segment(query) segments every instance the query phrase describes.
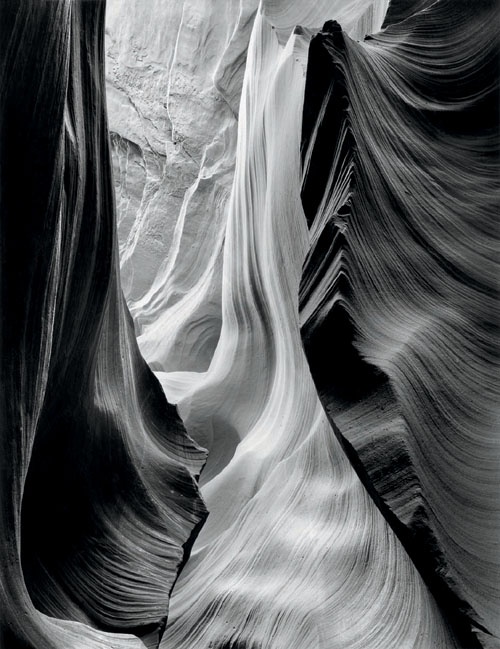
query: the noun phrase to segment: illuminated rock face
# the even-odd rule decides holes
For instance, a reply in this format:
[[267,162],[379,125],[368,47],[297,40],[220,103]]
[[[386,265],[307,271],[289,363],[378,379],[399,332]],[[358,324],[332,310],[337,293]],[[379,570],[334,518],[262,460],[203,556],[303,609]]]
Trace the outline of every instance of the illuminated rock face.
[[[282,46],[265,15],[258,13],[250,43],[241,105],[235,178],[226,228],[223,280],[223,329],[210,367],[205,375],[161,375],[166,392],[180,400],[180,411],[190,432],[211,449],[203,491],[210,515],[172,597],[170,618],[162,647],[188,648],[193,646],[295,648],[378,647],[450,647],[459,646],[407,554],[362,485],[337,440],[320,403],[301,346],[298,316],[298,294],[302,263],[309,247],[308,234],[300,197],[301,176],[300,131],[309,37],[293,32]],[[231,443],[236,446],[230,459],[221,455]],[[209,429],[213,439],[201,437]]]
[[116,188],[122,283],[140,335],[139,344],[153,367],[174,370],[205,371],[209,364],[221,329],[221,269],[224,226],[234,169],[239,101],[248,41],[258,0],[203,2],[192,0],[181,2],[131,0],[124,17],[122,0],[109,0],[107,10],[107,86]]
[[[0,23],[7,66],[3,87],[2,178],[2,400],[2,572],[0,648],[118,649],[432,649],[496,647],[498,633],[498,449],[493,431],[495,392],[495,166],[498,162],[495,96],[491,86],[499,74],[492,4],[323,0],[230,1],[108,0],[104,39],[104,3],[84,1],[8,2]],[[107,96],[118,230],[117,236],[104,92]]]

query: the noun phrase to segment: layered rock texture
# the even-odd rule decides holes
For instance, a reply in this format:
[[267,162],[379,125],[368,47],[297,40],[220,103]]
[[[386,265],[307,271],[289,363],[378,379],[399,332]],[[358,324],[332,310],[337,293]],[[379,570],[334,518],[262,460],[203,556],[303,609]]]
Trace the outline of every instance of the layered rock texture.
[[498,390],[496,361],[498,307],[496,251],[498,183],[493,174],[498,155],[498,53],[494,3],[430,3],[402,21],[395,8],[387,15],[385,30],[361,44],[348,39],[338,24],[329,23],[311,43],[304,110],[302,151],[306,174],[302,197],[312,236],[301,284],[302,333],[311,370],[323,404],[349,456],[395,530],[445,606],[461,610],[477,628],[500,632],[498,621],[499,554],[498,549]]
[[183,0],[34,1],[7,0],[0,9],[1,63],[2,419],[0,648],[309,649],[469,649],[500,646],[500,528],[499,503],[497,230],[499,158],[497,10],[493,2],[318,0]]
[[[1,537],[0,645],[2,649],[72,647],[90,648],[143,646],[132,634],[147,635],[164,626],[168,608],[168,597],[195,532],[206,514],[195,483],[206,454],[188,437],[174,407],[168,404],[157,380],[139,354],[131,320],[120,289],[113,192],[106,117],[104,78],[104,3],[53,1],[47,2],[3,2],[1,9],[1,247],[2,251],[1,286]],[[121,637],[103,632],[130,632]]]

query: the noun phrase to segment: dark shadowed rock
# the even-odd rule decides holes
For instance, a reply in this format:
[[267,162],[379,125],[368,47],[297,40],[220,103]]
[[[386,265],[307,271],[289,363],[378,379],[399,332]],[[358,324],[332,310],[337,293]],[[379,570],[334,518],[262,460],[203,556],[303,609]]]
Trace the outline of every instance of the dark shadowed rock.
[[[2,575],[0,636],[6,649],[25,647],[136,647],[133,638],[107,635],[91,628],[143,634],[160,625],[167,615],[169,594],[192,540],[192,534],[207,514],[195,485],[205,454],[186,434],[175,408],[167,403],[159,384],[139,354],[130,317],[119,284],[114,205],[105,104],[103,64],[104,2],[94,1],[7,2],[0,7],[1,79],[0,187],[1,217],[1,416],[0,558]],[[82,622],[84,626],[49,618]]]

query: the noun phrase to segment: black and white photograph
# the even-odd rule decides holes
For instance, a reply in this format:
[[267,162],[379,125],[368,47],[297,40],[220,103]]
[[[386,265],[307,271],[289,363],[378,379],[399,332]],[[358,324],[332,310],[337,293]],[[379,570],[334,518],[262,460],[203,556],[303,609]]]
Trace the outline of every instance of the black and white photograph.
[[0,649],[500,649],[500,6],[497,0],[0,0]]

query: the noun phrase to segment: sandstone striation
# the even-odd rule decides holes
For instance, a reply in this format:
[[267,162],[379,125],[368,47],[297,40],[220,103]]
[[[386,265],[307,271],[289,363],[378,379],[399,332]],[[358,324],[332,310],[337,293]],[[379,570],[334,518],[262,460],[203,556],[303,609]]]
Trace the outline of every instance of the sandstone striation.
[[1,285],[1,422],[0,555],[2,578],[0,597],[0,645],[6,649],[139,647],[143,645],[130,634],[143,635],[163,627],[167,615],[169,595],[197,529],[207,515],[195,484],[206,455],[187,435],[174,407],[167,403],[158,382],[139,353],[132,324],[119,284],[118,254],[104,88],[104,3],[84,1],[21,2],[9,0],[1,6],[1,232],[2,262]]
[[332,22],[311,43],[304,107],[302,148],[305,176],[302,198],[310,228],[311,244],[301,282],[301,330],[309,363],[320,398],[354,466],[454,623],[462,628],[467,648],[478,641],[467,635],[467,627],[498,637],[500,591],[498,487],[500,452],[496,423],[498,415],[497,348],[498,297],[496,243],[497,236],[498,120],[497,108],[498,47],[496,30],[492,26],[493,4],[429,3],[404,19],[393,2],[382,32],[358,44]]
[[497,213],[498,203],[498,40],[493,3],[443,0],[182,0],[26,0],[6,0],[0,8],[0,154],[1,328],[0,649],[492,649],[500,645],[499,485]]

